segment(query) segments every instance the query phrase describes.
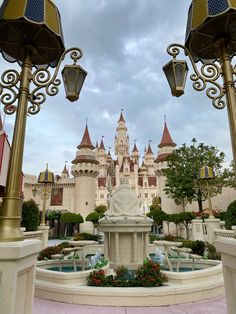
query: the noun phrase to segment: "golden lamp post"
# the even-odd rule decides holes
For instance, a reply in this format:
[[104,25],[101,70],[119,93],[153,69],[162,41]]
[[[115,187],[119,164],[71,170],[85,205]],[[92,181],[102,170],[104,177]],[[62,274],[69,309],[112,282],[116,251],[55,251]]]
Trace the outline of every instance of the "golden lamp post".
[[43,202],[41,217],[40,226],[45,226],[46,206],[46,201],[51,195],[52,190],[52,186],[54,183],[54,174],[48,170],[48,164],[46,167],[46,170],[42,172],[40,172],[37,182],[39,184],[33,186],[35,187],[32,190],[33,196],[36,197],[37,193],[42,198]]
[[212,209],[211,194],[210,187],[208,181],[215,178],[215,175],[212,167],[208,167],[206,165],[201,168],[200,167],[198,179],[205,182],[206,184],[206,189],[208,202],[209,212],[209,218],[214,218],[213,212]]
[[[174,58],[162,68],[167,78],[173,96],[180,96],[184,93],[184,89],[188,70],[187,62],[183,60],[176,60],[181,48],[189,58],[193,68],[194,73],[190,75],[195,90],[200,91],[206,90],[206,94],[212,101],[213,106],[217,109],[222,109],[227,105],[230,130],[235,169],[236,169],[236,117],[235,80],[236,69],[231,62],[236,53],[236,4],[235,0],[193,0],[190,6],[188,16],[185,45],[177,44],[171,44],[167,49],[168,54]],[[200,66],[195,66],[199,60]]]
[[[61,81],[58,77],[59,68],[67,53],[70,53],[70,56],[73,61],[73,65],[66,65],[62,71],[62,75],[65,87],[66,97],[71,101],[77,100],[84,81],[86,76],[87,72],[76,63],[82,56],[82,50],[78,48],[71,48],[65,51],[63,36],[59,11],[52,0],[23,0],[19,1],[11,0],[4,0],[0,9],[0,50],[4,58],[10,62],[18,62],[21,69],[20,74],[14,69],[7,70],[1,75],[0,90],[0,100],[6,114],[12,114],[16,111],[16,116],[11,151],[5,194],[2,207],[0,214],[0,241],[4,242],[9,241],[18,241],[23,240],[23,235],[20,229],[21,213],[20,184],[23,155],[27,115],[32,115],[36,114],[40,111],[41,105],[46,101],[46,95],[53,96],[58,93]],[[55,69],[52,75],[48,69],[50,67]]]

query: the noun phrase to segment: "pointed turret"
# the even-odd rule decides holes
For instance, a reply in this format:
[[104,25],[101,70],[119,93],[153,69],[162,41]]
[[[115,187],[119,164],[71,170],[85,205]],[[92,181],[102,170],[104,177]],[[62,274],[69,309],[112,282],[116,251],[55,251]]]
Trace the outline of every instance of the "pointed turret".
[[146,152],[146,154],[153,154],[153,151],[152,151],[150,143],[149,142],[148,148]]
[[89,133],[87,125],[86,125],[85,129],[81,142],[79,146],[77,146],[78,150],[76,154],[76,158],[72,161],[73,164],[77,164],[83,162],[97,164],[99,163],[96,158],[96,155],[94,149],[95,148],[92,144]]
[[84,133],[80,144],[77,148],[79,149],[84,148],[89,148],[93,150],[95,148],[92,144],[89,133],[87,125],[86,125]]
[[123,112],[122,110],[119,118],[118,123],[121,122],[126,122],[123,116]]
[[159,150],[155,163],[160,163],[166,161],[167,157],[171,154],[176,146],[176,145],[173,141],[169,132],[166,121],[165,120],[164,127],[162,138],[160,144],[158,145],[159,149]]
[[101,150],[105,150],[104,141],[103,143],[103,139],[102,137],[101,142],[99,148]]
[[115,153],[118,157],[119,163],[122,164],[123,157],[125,156],[129,156],[129,138],[127,134],[127,128],[125,122],[125,121],[122,110],[118,121],[118,125],[116,129],[117,133],[116,132],[115,143]]
[[65,162],[64,168],[61,175],[62,178],[69,178],[69,172],[66,166],[66,164]]
[[133,162],[138,164],[139,156],[140,158],[139,152],[137,148],[136,142],[135,140],[134,145],[132,152],[132,158]]
[[163,133],[161,141],[159,145],[157,146],[160,148],[166,146],[170,146],[175,147],[176,145],[173,141],[171,137],[167,126],[166,121],[165,121]]

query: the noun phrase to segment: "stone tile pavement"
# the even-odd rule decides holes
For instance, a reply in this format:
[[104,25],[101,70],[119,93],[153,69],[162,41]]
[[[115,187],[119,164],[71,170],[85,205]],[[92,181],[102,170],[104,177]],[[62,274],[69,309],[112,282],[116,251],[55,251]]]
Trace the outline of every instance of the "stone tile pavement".
[[35,298],[34,303],[33,310],[33,314],[40,314],[44,313],[49,314],[227,314],[227,309],[225,296],[212,299],[206,300],[193,303],[189,303],[162,307],[109,307],[95,306],[81,305],[71,304],[56,302]]

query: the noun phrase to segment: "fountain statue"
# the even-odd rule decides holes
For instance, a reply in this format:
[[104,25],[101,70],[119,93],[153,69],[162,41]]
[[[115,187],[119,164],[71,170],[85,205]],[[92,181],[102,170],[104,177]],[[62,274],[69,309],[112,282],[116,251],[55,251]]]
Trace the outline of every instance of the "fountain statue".
[[104,252],[105,256],[109,261],[112,268],[116,268],[120,265],[124,265],[130,269],[135,269],[143,263],[144,258],[149,257],[148,250],[149,237],[148,237],[153,221],[141,213],[141,211],[138,198],[128,183],[126,178],[122,178],[120,185],[114,193],[108,199],[108,209],[106,215],[99,221],[101,229],[104,233]]

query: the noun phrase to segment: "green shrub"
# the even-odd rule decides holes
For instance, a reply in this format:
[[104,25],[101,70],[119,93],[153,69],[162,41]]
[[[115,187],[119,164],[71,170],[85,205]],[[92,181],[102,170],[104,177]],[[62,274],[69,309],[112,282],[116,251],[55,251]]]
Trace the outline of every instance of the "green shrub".
[[230,203],[227,209],[225,216],[225,223],[226,229],[230,230],[233,225],[236,225],[236,201],[234,201]]
[[76,241],[81,240],[90,240],[98,242],[101,240],[101,235],[96,235],[88,233],[78,233],[76,234],[75,234],[73,239]]
[[162,239],[156,234],[152,233],[149,234],[149,239],[150,243],[153,243],[153,241],[160,240]]
[[64,242],[56,246],[54,246],[48,247],[41,251],[38,256],[38,260],[42,260],[49,259],[53,258],[51,256],[55,254],[60,254],[63,248],[69,247],[69,246],[68,242]]
[[192,253],[195,254],[203,256],[204,255],[205,247],[205,243],[203,241],[195,240],[197,241],[186,240],[182,240],[183,245],[181,246],[192,249]]
[[216,260],[221,260],[221,256],[219,252],[217,252],[215,246],[209,243],[206,243],[207,254],[207,258],[209,259]]
[[70,212],[66,212],[62,214],[60,218],[60,221],[66,223],[73,223],[71,224],[79,223],[83,223],[84,221],[83,217],[79,214],[74,213]]
[[36,231],[39,224],[39,209],[37,205],[34,200],[31,199],[31,200],[23,202],[22,209],[22,217],[21,226],[26,228],[26,231]]

